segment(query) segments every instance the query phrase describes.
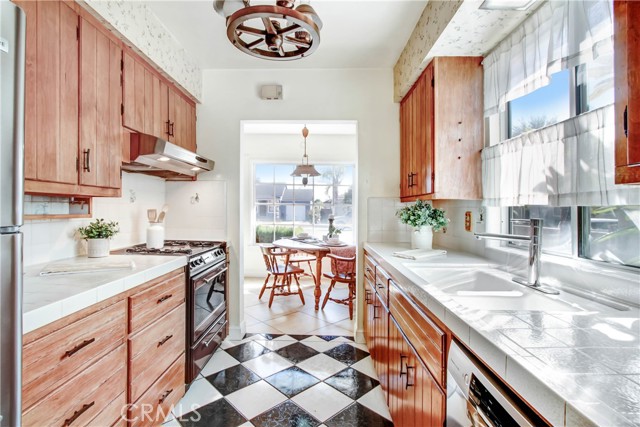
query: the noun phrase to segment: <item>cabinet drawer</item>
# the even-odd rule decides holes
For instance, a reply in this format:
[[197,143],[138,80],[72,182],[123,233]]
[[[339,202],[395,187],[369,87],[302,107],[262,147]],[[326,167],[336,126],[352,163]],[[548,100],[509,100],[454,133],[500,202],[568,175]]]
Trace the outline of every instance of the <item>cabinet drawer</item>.
[[23,426],[54,426],[75,427],[91,425],[110,425],[116,422],[125,404],[126,376],[126,345],[121,345],[114,350],[86,369],[28,410],[23,414]]
[[136,401],[149,387],[171,364],[179,355],[185,351],[185,315],[185,303],[176,308],[129,339],[130,369],[130,401]]
[[124,300],[119,302],[85,317],[25,346],[23,350],[23,408],[27,409],[77,374],[87,369],[87,367],[119,345],[125,343],[126,337],[126,305]]
[[364,275],[372,281],[375,281],[375,271],[376,265],[372,258],[365,254],[364,257]]
[[378,265],[376,265],[375,272],[375,289],[385,307],[388,307],[389,301],[389,284],[390,276]]
[[416,351],[418,355],[441,387],[445,387],[446,372],[445,367],[445,356],[446,334],[404,295],[393,283],[390,287],[390,310],[402,331]]
[[185,301],[185,291],[186,285],[184,272],[177,275],[167,278],[156,285],[152,287],[134,295],[129,298],[129,329],[131,333],[135,333]]
[[135,404],[131,405],[128,418],[131,422],[130,426],[156,426],[161,424],[169,413],[171,409],[180,399],[183,395],[185,386],[184,382],[185,376],[185,358],[183,353],[157,380],[140,398]]

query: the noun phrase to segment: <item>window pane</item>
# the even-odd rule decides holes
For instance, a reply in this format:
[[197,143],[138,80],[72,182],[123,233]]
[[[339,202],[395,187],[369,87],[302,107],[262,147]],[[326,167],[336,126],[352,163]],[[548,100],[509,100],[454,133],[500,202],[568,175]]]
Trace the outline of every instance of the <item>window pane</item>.
[[613,59],[613,53],[600,56],[587,64],[582,64],[577,67],[576,78],[578,97],[579,95],[579,113],[584,113],[614,103],[614,82]]
[[508,102],[509,112],[509,132],[508,136],[512,138],[529,131],[542,128],[546,126],[566,120],[570,117],[570,74],[569,70],[563,70],[550,76],[550,84],[524,96]]
[[616,206],[612,207],[583,207],[582,242],[581,256],[589,259],[627,265],[636,267],[640,267],[640,206]]
[[[542,249],[547,252],[570,255],[572,250],[571,215],[571,207],[526,206],[510,208],[510,233],[518,235],[529,235],[529,223],[521,223],[513,220],[518,220],[534,218],[543,219]],[[528,243],[520,243],[516,246],[528,246]]]

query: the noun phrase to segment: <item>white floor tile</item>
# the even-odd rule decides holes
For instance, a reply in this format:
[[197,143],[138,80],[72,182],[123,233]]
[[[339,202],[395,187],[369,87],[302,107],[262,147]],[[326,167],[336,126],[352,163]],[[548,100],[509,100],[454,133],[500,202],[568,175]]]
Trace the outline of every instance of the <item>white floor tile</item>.
[[226,396],[226,399],[240,412],[248,419],[250,419],[279,404],[287,400],[287,397],[280,392],[265,381],[260,381],[237,391]]
[[351,367],[377,380],[379,380],[372,360],[369,356],[351,365]]
[[290,345],[292,342],[291,340],[285,341],[272,340],[260,339],[253,340],[260,344],[273,351],[277,350],[286,346]]
[[251,327],[251,326],[261,322],[261,321],[247,314],[245,314],[245,324],[247,328]]
[[334,340],[330,342],[325,341],[321,339],[318,340],[306,339],[301,341],[303,343],[308,346],[313,348],[317,351],[322,353],[331,349],[341,344],[341,342],[337,342]]
[[291,400],[322,422],[325,421],[345,408],[353,402],[350,398],[346,396],[332,387],[324,383],[320,383],[293,397]]
[[323,327],[327,326],[327,323],[319,319],[301,312],[294,313],[265,322],[267,324],[281,330],[286,330],[287,333],[292,334],[305,334]]
[[182,427],[180,423],[174,418],[172,418],[172,419],[162,424],[163,427]]
[[270,309],[267,304],[254,305],[245,309],[245,313],[261,321],[267,321],[298,311],[302,306],[301,302],[298,298],[298,304],[289,306],[281,304],[275,300]]
[[200,379],[193,382],[185,395],[172,410],[175,417],[179,417],[185,414],[195,410],[205,405],[223,397],[206,379]]
[[383,391],[380,385],[379,385],[356,401],[384,417],[391,420],[391,416],[385,399]]
[[310,334],[317,335],[350,335],[354,332],[352,330],[348,330],[334,324],[330,324],[309,332]]
[[234,366],[240,363],[237,360],[224,351],[217,351],[206,364],[200,374],[205,377],[233,366]]
[[255,324],[250,327],[247,328],[247,333],[264,333],[281,334],[285,333],[283,331],[277,328],[262,322]]
[[[346,368],[348,366],[324,354],[319,354],[310,358],[309,358],[304,361],[297,364],[297,366],[321,380],[324,380],[329,377]],[[305,343],[305,345],[315,344],[313,343]]]
[[259,357],[255,358],[243,363],[243,365],[261,377],[265,378],[289,367],[294,365],[291,362],[274,352],[270,352]]

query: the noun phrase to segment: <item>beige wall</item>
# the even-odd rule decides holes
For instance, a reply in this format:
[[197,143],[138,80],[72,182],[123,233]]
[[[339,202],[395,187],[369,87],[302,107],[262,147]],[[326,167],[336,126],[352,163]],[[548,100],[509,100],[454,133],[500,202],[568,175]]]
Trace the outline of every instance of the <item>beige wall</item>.
[[[227,198],[228,240],[231,246],[230,295],[230,319],[231,333],[238,337],[244,330],[243,299],[241,269],[244,253],[242,245],[246,230],[242,222],[244,214],[240,200],[241,189],[247,189],[251,184],[241,172],[241,122],[248,120],[353,120],[358,122],[358,142],[357,159],[358,169],[357,198],[359,233],[358,240],[360,246],[366,239],[366,200],[371,196],[390,197],[399,196],[399,137],[398,104],[393,102],[393,78],[391,69],[367,69],[355,70],[312,69],[308,70],[205,70],[203,77],[203,103],[198,106],[198,120],[197,125],[198,151],[216,161],[216,169],[200,178],[227,181]],[[258,99],[259,87],[264,84],[283,84],[284,101],[265,101]],[[361,330],[362,322],[360,318],[358,324]]]

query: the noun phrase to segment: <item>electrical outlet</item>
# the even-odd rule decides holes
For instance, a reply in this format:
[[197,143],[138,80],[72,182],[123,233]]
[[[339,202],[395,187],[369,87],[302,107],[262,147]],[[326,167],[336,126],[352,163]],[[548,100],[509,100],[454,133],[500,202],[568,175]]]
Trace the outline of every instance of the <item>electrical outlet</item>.
[[472,231],[472,212],[470,211],[466,211],[465,214],[465,231],[470,232]]

